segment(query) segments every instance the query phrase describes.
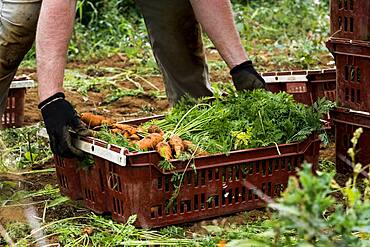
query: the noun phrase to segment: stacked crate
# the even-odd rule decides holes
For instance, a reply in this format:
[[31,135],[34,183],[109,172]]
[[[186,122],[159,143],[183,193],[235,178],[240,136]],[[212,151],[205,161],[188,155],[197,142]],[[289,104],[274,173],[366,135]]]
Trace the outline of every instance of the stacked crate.
[[6,107],[3,116],[0,115],[0,129],[3,128],[19,127],[23,126],[24,119],[25,97],[26,92],[27,88],[35,87],[35,82],[27,76],[17,76],[13,81],[10,86],[7,101]]
[[341,172],[351,170],[351,161],[347,151],[352,145],[351,140],[353,133],[357,128],[362,127],[364,131],[357,147],[358,154],[356,162],[366,165],[370,163],[370,76],[370,0],[331,0],[331,37],[327,43],[327,46],[334,56],[337,69],[337,101],[339,106],[331,115],[336,126],[336,157],[337,169]]
[[336,98],[336,69],[325,69],[323,70],[298,70],[290,71],[272,72],[268,72],[262,73],[262,76],[266,82],[266,86],[267,90],[275,93],[283,91],[288,93],[292,95],[296,101],[307,105],[311,105],[315,102],[320,98],[324,97],[335,102]]

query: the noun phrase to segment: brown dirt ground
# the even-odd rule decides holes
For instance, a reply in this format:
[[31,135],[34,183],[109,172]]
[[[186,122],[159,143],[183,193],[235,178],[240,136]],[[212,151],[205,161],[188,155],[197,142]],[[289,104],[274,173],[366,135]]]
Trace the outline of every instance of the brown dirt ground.
[[254,210],[240,213],[236,214],[226,217],[221,217],[209,220],[205,220],[188,225],[184,225],[185,231],[189,236],[189,237],[193,237],[193,233],[197,234],[206,235],[208,230],[202,227],[211,225],[220,227],[226,229],[232,226],[244,225],[250,222],[260,221],[268,219],[271,217],[271,212],[267,211],[264,208],[259,210]]
[[335,163],[336,156],[335,149],[335,144],[334,142],[330,142],[328,146],[324,147],[324,146],[321,147],[320,152],[320,157],[321,159],[325,159],[327,160]]
[[[122,120],[129,119],[162,113],[169,108],[168,101],[164,98],[155,98],[145,94],[141,96],[135,97],[126,96],[110,104],[104,104],[103,102],[106,95],[109,94],[109,91],[97,92],[89,92],[88,97],[84,97],[78,92],[66,90],[65,94],[68,99],[76,108],[77,112],[92,112],[113,118],[117,120]],[[86,63],[76,62],[72,62],[68,64],[67,68],[74,68],[85,69],[90,76],[109,76],[109,74],[105,74],[98,69],[103,67],[122,68],[133,66],[124,55],[118,54],[106,59],[98,61],[90,61]],[[37,88],[27,90],[25,102],[25,124],[28,125],[41,121],[42,117],[37,107],[39,101],[38,99]],[[229,81],[230,77],[227,72],[219,72],[212,71],[211,76],[211,81]],[[162,91],[164,91],[163,77],[154,75],[149,77],[144,77]],[[27,74],[33,79],[37,81],[35,69],[25,68],[20,68],[17,74]],[[123,88],[136,89],[135,85],[131,82],[122,80],[117,83]],[[219,60],[220,56],[216,53],[208,53],[209,60]],[[139,82],[146,92],[154,89],[143,81]]]
[[[78,92],[66,90],[65,93],[67,98],[76,108],[77,112],[92,112],[119,120],[131,119],[137,117],[141,117],[150,115],[159,114],[167,110],[169,106],[167,99],[163,98],[157,99],[159,98],[152,97],[147,94],[135,97],[127,96],[109,104],[104,103],[105,96],[109,94],[108,89],[101,92],[89,92],[87,97],[85,97]],[[39,101],[36,87],[31,89],[27,90],[25,101],[25,125],[33,124],[42,120],[40,112],[37,107]],[[161,77],[157,76],[152,76],[145,79],[147,79],[162,91],[164,91],[163,81]],[[134,89],[135,87],[130,81],[119,81],[118,84],[123,88]],[[20,70],[18,74],[24,74],[25,72],[35,79],[35,75],[34,70]],[[143,81],[141,84],[145,91],[150,90],[154,89]]]
[[[147,95],[136,97],[132,97],[126,96],[111,104],[103,104],[104,98],[109,92],[105,91],[98,93],[89,91],[87,99],[77,92],[70,91],[66,91],[66,96],[75,107],[78,112],[94,112],[102,115],[111,117],[117,120],[122,120],[162,113],[168,109],[169,105],[166,99],[160,99],[151,97]],[[102,60],[94,60],[86,62],[72,62],[68,64],[67,68],[74,68],[85,69],[90,76],[110,76],[101,72],[99,68],[104,67],[123,68],[127,68],[133,65],[123,54],[118,54]],[[41,114],[37,108],[38,100],[37,89],[29,89],[26,94],[25,111],[25,124],[28,125],[41,121]],[[226,82],[231,80],[227,70],[223,71],[210,71],[211,81],[221,81]],[[282,68],[277,65],[268,63],[268,57],[265,58],[266,62],[261,64],[265,71],[271,71],[292,70],[297,68]],[[162,76],[151,76],[144,78],[151,82],[162,91],[164,91],[164,86]],[[207,50],[207,57],[208,61],[220,61],[222,57],[214,50]],[[35,69],[25,68],[21,68],[17,74],[27,74],[36,80],[36,76]],[[130,81],[122,81],[118,84],[124,88],[134,88],[135,86]],[[321,64],[322,68],[331,67],[325,64],[332,59],[328,56],[324,56]],[[152,89],[147,83],[140,82],[145,91]]]

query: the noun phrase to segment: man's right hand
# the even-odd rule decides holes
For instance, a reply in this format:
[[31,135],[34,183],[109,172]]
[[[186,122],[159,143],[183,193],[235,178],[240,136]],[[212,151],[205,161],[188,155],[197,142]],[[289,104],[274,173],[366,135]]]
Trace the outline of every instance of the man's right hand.
[[79,135],[86,136],[90,133],[82,123],[77,113],[69,102],[65,98],[64,93],[59,92],[40,103],[38,107],[41,111],[50,140],[51,149],[53,153],[62,157],[69,158],[75,157],[79,157],[83,156],[83,153],[72,145],[69,129],[73,130]]
[[230,72],[233,82],[235,86],[238,91],[248,90],[259,89],[259,88],[266,89],[265,82],[264,80],[256,70],[255,70],[251,61],[247,61],[233,68]]

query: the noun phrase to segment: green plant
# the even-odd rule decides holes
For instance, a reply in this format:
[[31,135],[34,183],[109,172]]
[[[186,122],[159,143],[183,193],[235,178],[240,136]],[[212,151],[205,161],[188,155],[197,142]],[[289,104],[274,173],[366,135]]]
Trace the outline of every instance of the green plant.
[[106,97],[104,101],[106,103],[110,103],[115,101],[123,97],[128,96],[133,96],[135,97],[143,95],[145,93],[143,88],[141,87],[136,89],[131,89],[119,88],[115,89],[107,96]]
[[[150,52],[150,45],[146,37],[147,36],[144,22],[140,17],[132,1],[113,0],[111,1],[80,1],[78,5],[78,18],[75,27],[73,38],[70,44],[69,55],[71,58],[84,60],[85,57],[90,58],[97,58],[122,52],[136,64],[144,64],[153,59]],[[130,2],[128,6],[125,2]]]
[[303,0],[282,0],[280,1],[235,1],[234,8],[236,17],[237,28],[241,35],[243,43],[252,56],[253,60],[265,70],[262,65],[266,65],[284,66],[286,68],[315,68],[320,66],[320,61],[324,55],[328,53],[324,43],[329,34],[329,5],[328,1]]
[[216,153],[221,152],[226,153],[233,150],[261,147],[304,140],[308,136],[313,132],[323,130],[320,120],[321,116],[335,105],[331,102],[321,99],[315,103],[311,108],[294,101],[292,96],[286,93],[281,93],[275,94],[261,90],[257,90],[249,92],[241,92],[229,91],[229,96],[225,97],[216,96],[214,100],[205,99],[197,101],[189,98],[185,99],[176,105],[163,120],[156,120],[146,125],[154,124],[160,127],[166,133],[165,137],[175,134],[185,139],[198,144],[203,149],[211,153]]
[[335,163],[326,159],[322,159],[321,161],[320,159],[319,165],[319,169],[320,171],[329,173],[337,171],[336,170]]
[[19,169],[23,169],[28,168],[34,166],[38,166],[42,165],[47,162],[52,158],[52,154],[48,143],[42,138],[38,136],[38,132],[39,132],[42,126],[38,124],[37,125],[20,128],[12,128],[0,130],[0,171],[13,171]]
[[39,239],[33,240],[31,239],[40,232],[45,232],[49,237],[53,236],[57,236],[58,242],[64,246],[116,246],[120,245],[125,246],[146,246],[150,245],[171,246],[192,246],[196,243],[194,240],[183,238],[174,238],[167,234],[161,234],[157,231],[153,230],[135,228],[132,224],[136,221],[136,216],[131,216],[125,224],[119,223],[115,223],[108,218],[92,214],[89,215],[63,219],[49,223],[38,229],[34,229],[30,234],[17,241],[25,243],[29,245],[35,244]]
[[[344,186],[340,186],[334,179],[334,173],[318,172],[314,176],[310,165],[305,164],[302,169],[298,174],[299,178],[294,177],[290,177],[288,186],[282,197],[277,202],[269,205],[272,209],[276,210],[275,216],[277,220],[273,226],[274,232],[264,233],[267,238],[261,239],[257,239],[253,237],[248,240],[243,240],[231,242],[229,246],[246,246],[251,243],[261,246],[286,246],[290,245],[299,246],[368,246],[370,243],[370,230],[369,226],[370,218],[370,188],[369,177],[363,180],[365,188],[363,192],[360,191],[357,183],[358,175],[369,167],[362,168],[360,164],[353,163],[354,167],[354,171],[353,178],[349,179]],[[352,140],[353,146],[349,152],[354,161],[355,155],[355,151],[358,140],[362,132],[362,128],[356,131]],[[337,202],[333,196],[333,192],[340,192],[345,200],[344,204]]]
[[131,145],[127,139],[126,137],[125,137],[121,134],[114,134],[110,131],[108,127],[104,126],[104,127],[100,129],[97,133],[96,137],[102,140],[108,142],[106,143],[114,144],[118,146],[124,147],[131,151],[136,151],[140,150],[134,145]]

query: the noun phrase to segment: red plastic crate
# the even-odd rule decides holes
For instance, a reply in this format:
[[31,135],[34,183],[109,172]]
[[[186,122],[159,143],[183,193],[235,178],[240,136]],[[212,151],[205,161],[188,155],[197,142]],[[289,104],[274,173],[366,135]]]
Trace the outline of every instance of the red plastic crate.
[[84,200],[85,206],[97,213],[103,213],[108,211],[107,203],[105,193],[106,193],[107,183],[111,180],[107,180],[105,174],[105,160],[100,159],[102,158],[95,157],[94,167],[93,165],[90,169],[79,169],[80,184],[81,186],[82,199]]
[[267,90],[273,92],[277,92],[284,91],[288,93],[293,95],[294,99],[298,102],[309,105],[312,104],[312,100],[308,85],[307,75],[307,71],[287,71],[283,72],[270,72],[262,73],[262,77],[265,79],[266,83]]
[[8,128],[13,127],[22,127],[24,120],[24,110],[25,98],[26,88],[34,86],[34,82],[24,77],[19,77],[17,81],[13,81],[10,87],[7,100],[6,108],[3,115],[1,119],[0,127]]
[[331,114],[336,128],[336,163],[337,171],[343,173],[347,172],[352,170],[351,160],[347,152],[353,145],[351,141],[353,134],[358,128],[362,127],[364,132],[361,136],[358,144],[356,149],[357,153],[356,159],[356,163],[360,163],[364,165],[364,166],[370,164],[370,115],[365,114],[351,111],[351,110],[343,108],[339,108],[332,111]]
[[323,98],[324,97],[327,99],[335,102],[336,100],[336,69],[323,69],[325,70],[312,71],[308,71],[307,76],[312,97],[313,102],[317,101],[319,98]]
[[354,41],[339,39],[331,39],[326,43],[329,50],[334,54],[337,68],[337,100],[340,106],[356,110],[370,112],[370,42],[360,41]]
[[23,125],[24,117],[24,102],[26,89],[24,88],[18,88],[16,89],[11,89],[9,90],[7,102],[5,111],[2,117],[2,127],[6,128],[15,127],[20,127]]
[[335,37],[342,38],[346,38],[356,40],[370,40],[370,0],[331,0],[331,34]]
[[[295,168],[300,166],[304,160],[316,165],[319,157],[320,140],[313,136],[302,142],[280,145],[278,149],[274,146],[269,147],[235,151],[225,154],[212,155],[195,158],[191,163],[195,165],[196,171],[192,169],[188,162],[176,160],[170,161],[175,165],[176,170],[169,172],[162,171],[158,165],[161,159],[157,152],[130,153],[125,149],[91,138],[83,138],[79,143],[91,144],[90,153],[101,153],[103,149],[118,156],[109,160],[96,157],[94,166],[90,172],[85,173],[86,178],[80,175],[82,194],[86,206],[96,212],[110,212],[113,219],[119,222],[125,222],[129,216],[136,214],[138,218],[134,225],[142,227],[158,227],[195,221],[263,207],[266,205],[265,198],[261,198],[257,191],[260,191],[270,198],[276,198],[286,186],[288,181],[288,177],[295,174]],[[185,171],[184,178],[179,195],[171,206],[167,206],[174,190],[172,179],[175,172],[181,174]],[[126,166],[113,163],[122,154],[120,162]],[[86,196],[85,189],[92,191],[93,196]],[[85,171],[79,170],[80,174]]]
[[104,194],[107,186],[105,178],[105,170],[104,161],[99,161],[99,157],[96,157],[95,165],[88,169],[87,168],[83,168],[78,159],[67,159],[54,156],[54,162],[56,167],[57,179],[60,190],[62,194],[69,197],[74,200],[78,200],[80,199],[84,200],[85,206],[97,213],[102,213],[107,211],[107,208]]
[[299,102],[304,104],[311,105],[321,97],[325,97],[330,100],[335,101],[336,97],[336,69],[327,69],[323,70],[306,70],[277,72],[273,72],[261,73],[266,82],[266,86],[269,91],[275,92],[284,91],[288,93],[293,95],[294,99]]
[[61,158],[57,156],[54,156],[54,161],[56,169],[57,180],[61,194],[65,195],[69,197],[74,200],[77,200],[82,198],[79,172],[78,159],[71,159]]

